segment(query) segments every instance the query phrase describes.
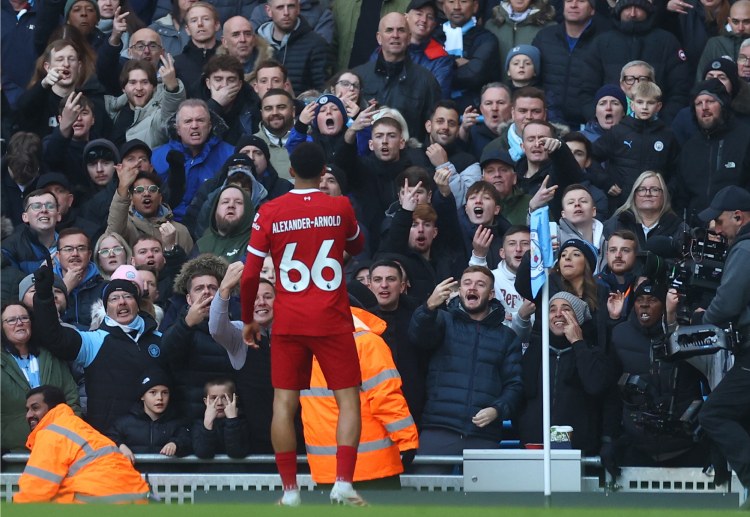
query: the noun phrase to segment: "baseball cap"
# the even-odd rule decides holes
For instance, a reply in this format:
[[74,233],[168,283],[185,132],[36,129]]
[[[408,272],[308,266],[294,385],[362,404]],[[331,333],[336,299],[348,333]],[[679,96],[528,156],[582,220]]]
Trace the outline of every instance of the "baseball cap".
[[144,150],[150,159],[152,155],[152,150],[146,143],[141,140],[137,139],[133,139],[123,144],[120,148],[120,158],[122,159],[134,149],[140,149]]
[[718,191],[713,198],[709,207],[699,213],[698,216],[702,221],[707,222],[717,218],[722,212],[739,210],[745,212],[750,212],[750,192],[739,186],[727,186]]
[[435,0],[411,0],[404,12],[408,12],[414,9],[419,9],[426,6],[430,6],[437,11],[437,5]]
[[491,162],[498,161],[507,164],[514,168],[515,168],[515,162],[507,151],[497,147],[493,148],[485,148],[481,156],[480,165],[482,169]]
[[71,191],[72,189],[70,182],[64,174],[60,173],[52,172],[54,173],[46,173],[40,176],[37,182],[37,188],[42,189],[52,184],[57,184],[65,188],[66,190]]

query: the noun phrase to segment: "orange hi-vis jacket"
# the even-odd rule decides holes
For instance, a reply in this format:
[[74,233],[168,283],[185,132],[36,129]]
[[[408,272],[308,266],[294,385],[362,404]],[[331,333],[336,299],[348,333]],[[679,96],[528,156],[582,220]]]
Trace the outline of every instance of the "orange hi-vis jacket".
[[26,446],[32,451],[19,483],[20,491],[13,497],[16,503],[56,502],[61,503],[146,503],[150,489],[139,473],[111,440],[97,431],[83,420],[75,415],[69,405],[61,404],[51,409],[39,422],[28,438]]
[[[378,479],[403,473],[400,452],[418,448],[418,432],[401,390],[402,382],[393,360],[390,349],[380,336],[386,328],[386,323],[378,317],[363,310],[351,307],[355,329],[354,333],[362,377],[362,385],[360,391],[362,428],[353,481]],[[332,391],[328,389],[318,361],[313,361],[310,389],[301,391],[302,416],[308,463],[315,483],[334,483],[336,475],[336,427],[338,416],[338,408]]]

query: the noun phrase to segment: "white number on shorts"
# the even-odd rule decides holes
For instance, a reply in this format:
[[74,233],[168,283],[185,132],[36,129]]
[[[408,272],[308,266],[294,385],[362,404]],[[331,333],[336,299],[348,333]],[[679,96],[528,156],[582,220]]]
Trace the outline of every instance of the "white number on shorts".
[[[308,288],[311,280],[315,286],[324,291],[335,291],[342,283],[342,269],[340,263],[328,255],[334,243],[334,239],[327,239],[322,244],[310,269],[302,261],[292,258],[296,250],[297,243],[290,243],[285,247],[279,268],[281,284],[287,291],[300,292]],[[333,277],[330,281],[323,278],[324,269],[332,269]],[[289,276],[290,271],[296,271],[301,278],[297,281],[292,281]]]

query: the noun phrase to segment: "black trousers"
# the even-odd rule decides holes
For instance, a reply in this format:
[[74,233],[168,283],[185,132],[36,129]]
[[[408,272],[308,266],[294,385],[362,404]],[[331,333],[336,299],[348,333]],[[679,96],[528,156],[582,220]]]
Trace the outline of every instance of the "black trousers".
[[735,363],[713,392],[709,396],[702,408],[699,417],[700,423],[709,438],[728,461],[744,487],[750,488],[750,436],[745,426],[750,414],[750,352],[745,352],[735,358]]

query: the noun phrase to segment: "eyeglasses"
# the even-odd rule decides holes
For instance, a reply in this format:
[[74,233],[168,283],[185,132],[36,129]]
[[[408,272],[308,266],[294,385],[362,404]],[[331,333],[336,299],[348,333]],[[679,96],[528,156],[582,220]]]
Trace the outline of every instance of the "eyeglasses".
[[361,85],[357,83],[353,83],[347,80],[340,80],[335,84],[340,85],[344,88],[359,90]]
[[76,246],[64,246],[60,248],[60,251],[64,253],[69,254],[73,253],[74,251],[80,254],[82,254],[90,250],[91,249],[87,246],[83,245],[80,245]]
[[636,194],[640,196],[651,195],[660,195],[663,191],[663,189],[659,187],[638,187],[636,190]]
[[98,252],[99,256],[115,255],[119,255],[123,253],[124,249],[124,247],[120,246],[114,246],[116,247],[108,248],[101,248]]
[[57,205],[52,202],[44,202],[46,203],[38,202],[33,202],[28,204],[27,211],[30,209],[35,212],[39,212],[43,209],[50,211],[57,211]]
[[151,42],[147,44],[140,42],[128,47],[131,49],[133,49],[139,52],[143,52],[147,47],[150,52],[155,52],[163,47],[155,42]]
[[115,158],[114,154],[110,149],[104,148],[95,148],[97,149],[92,149],[87,152],[85,158],[85,162],[89,164],[98,160],[110,161],[114,162]]
[[124,294],[114,294],[110,296],[109,295],[108,302],[117,303],[118,303],[122,300],[127,302],[135,300],[135,298],[132,294],[126,293],[122,293]]
[[147,187],[143,186],[132,187],[132,192],[139,194],[143,194],[146,190],[150,193],[154,194],[158,192],[160,190],[159,186],[155,185],[151,185]]
[[632,85],[636,83],[636,82],[640,83],[641,82],[651,82],[651,78],[646,76],[624,76],[622,80],[622,82],[623,82],[628,85]]
[[750,56],[740,55],[737,58],[737,63],[740,65],[744,65],[750,63]]
[[17,325],[19,322],[24,324],[29,322],[31,318],[27,315],[22,315],[24,316],[14,316],[1,320],[5,323],[11,326]]

